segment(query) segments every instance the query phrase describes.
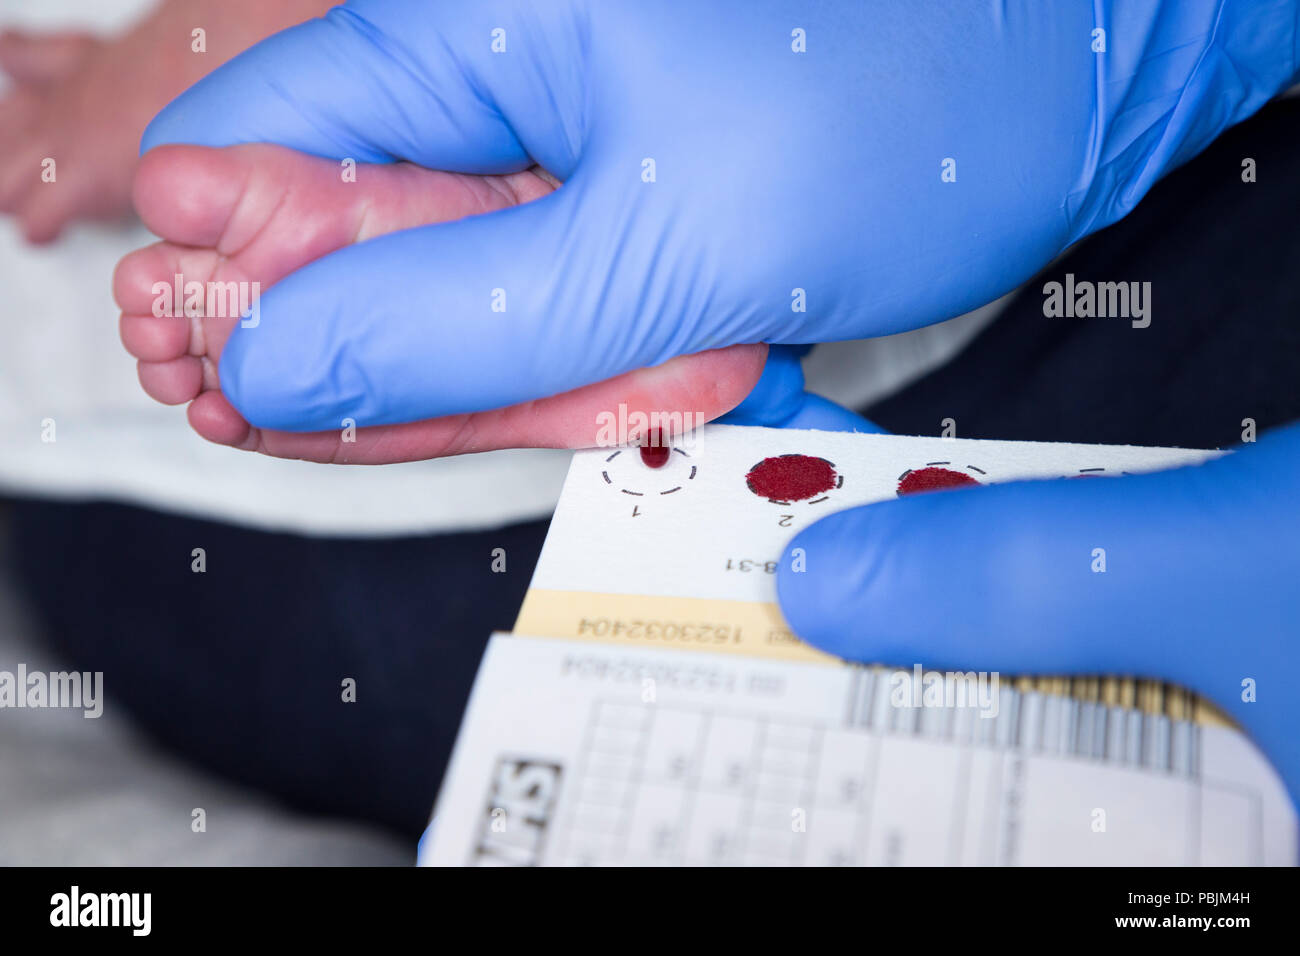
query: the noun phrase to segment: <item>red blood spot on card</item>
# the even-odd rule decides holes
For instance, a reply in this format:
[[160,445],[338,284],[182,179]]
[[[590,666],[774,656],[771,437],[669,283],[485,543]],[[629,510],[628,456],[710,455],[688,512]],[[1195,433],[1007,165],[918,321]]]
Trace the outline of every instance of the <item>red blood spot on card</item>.
[[922,492],[975,485],[980,484],[977,480],[966,473],[940,467],[930,466],[907,472],[899,481],[897,492],[900,496]]
[[651,468],[662,468],[668,463],[671,449],[665,446],[643,446],[639,449],[642,463]]
[[774,501],[799,501],[809,499],[829,491],[837,486],[838,477],[833,464],[825,459],[797,454],[789,454],[765,459],[751,468],[746,477],[747,486],[756,495]]
[[664,442],[662,432],[658,430],[651,433],[646,443],[640,447],[640,456],[644,465],[651,468],[662,468],[668,463],[671,453],[671,448]]

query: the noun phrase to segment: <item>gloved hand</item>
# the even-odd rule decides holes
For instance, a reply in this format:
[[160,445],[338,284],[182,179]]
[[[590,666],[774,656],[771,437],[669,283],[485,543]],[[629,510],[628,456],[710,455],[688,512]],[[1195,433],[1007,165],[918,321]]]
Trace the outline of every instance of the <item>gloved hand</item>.
[[[794,573],[788,551],[777,577],[781,606],[794,632],[820,648],[851,659],[941,669],[981,669],[1013,674],[1128,674],[1168,679],[1208,697],[1240,723],[1277,767],[1294,801],[1300,804],[1300,587],[1300,425],[1291,425],[1210,463],[1139,476],[1086,480],[1033,481],[924,494],[835,513],[797,535],[788,547],[804,549],[804,573]],[[1105,572],[1096,572],[1096,549],[1104,549]]]
[[[1286,86],[1297,71],[1297,0],[1211,0],[954,4],[941,0],[839,1],[807,6],[766,0],[631,2],[612,0],[357,0],[263,42],[197,84],[152,122],[142,145],[271,141],[321,156],[376,162],[404,159],[435,169],[498,174],[539,164],[565,182],[556,193],[522,207],[378,238],[338,251],[294,273],[263,296],[259,326],[237,329],[221,359],[221,385],[232,403],[255,425],[290,430],[332,429],[345,417],[369,426],[497,407],[550,395],[682,354],[738,343],[796,344],[894,333],[962,313],[1014,288],[1075,240],[1125,215],[1157,179]],[[788,412],[790,397],[755,402]]]

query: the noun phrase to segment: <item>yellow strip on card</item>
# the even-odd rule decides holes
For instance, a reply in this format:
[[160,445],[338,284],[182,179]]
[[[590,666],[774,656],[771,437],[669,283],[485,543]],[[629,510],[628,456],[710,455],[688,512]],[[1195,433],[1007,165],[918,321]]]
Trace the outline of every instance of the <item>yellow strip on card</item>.
[[838,658],[815,649],[799,640],[790,630],[776,604],[726,600],[529,589],[513,631],[519,635],[596,641],[613,645],[694,649],[772,659],[835,664],[843,663]]
[[[782,660],[841,665],[844,661],[805,644],[792,633],[776,604],[728,600],[533,589],[528,590],[514,628],[516,636],[580,640],[630,647],[663,647]],[[1171,684],[1130,678],[1104,678],[1099,689],[1103,702],[1204,725],[1235,727],[1234,723],[1213,705]],[[1067,678],[1022,676],[1012,679],[1017,689],[1056,696],[1071,696],[1073,684]]]

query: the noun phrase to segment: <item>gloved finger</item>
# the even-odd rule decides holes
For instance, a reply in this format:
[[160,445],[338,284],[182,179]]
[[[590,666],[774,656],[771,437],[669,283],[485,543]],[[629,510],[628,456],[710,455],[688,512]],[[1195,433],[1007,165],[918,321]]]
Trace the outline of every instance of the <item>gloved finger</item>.
[[654,298],[658,285],[643,278],[652,268],[637,255],[653,255],[653,244],[626,253],[611,270],[602,252],[610,243],[595,217],[582,215],[584,193],[580,177],[550,195],[527,204],[481,216],[390,234],[339,250],[288,275],[262,296],[257,316],[236,327],[219,362],[222,389],[236,409],[254,426],[292,431],[335,429],[344,417],[364,426],[401,423],[502,407],[565,392],[639,368],[656,366],[681,353],[701,351],[669,322],[636,322],[637,316],[663,310]]
[[[1121,673],[1169,678],[1221,699],[1232,697],[1242,678],[1297,650],[1282,646],[1288,627],[1285,609],[1260,572],[1296,564],[1295,547],[1269,518],[1244,515],[1252,506],[1264,517],[1295,494],[1294,460],[1279,474],[1260,467],[1270,452],[1261,446],[1199,466],[1133,477],[1027,482],[918,495],[833,514],[796,536],[789,549],[802,549],[802,564],[793,564],[791,550],[778,575],[783,612],[798,635],[833,653],[860,660],[948,667],[976,666],[1011,673]],[[1258,625],[1246,640],[1236,635],[1241,594],[1251,594]]]
[[795,537],[777,574],[782,608],[794,631],[817,646],[847,657],[891,664],[1043,674],[1126,674],[1171,680],[1210,698],[1244,726],[1279,769],[1294,798],[1300,797],[1300,750],[1294,746],[1295,711],[1290,683],[1300,663],[1294,578],[1300,571],[1300,527],[1293,504],[1300,489],[1300,427],[1293,424],[1230,456],[1201,465],[1141,476],[1108,479],[1040,481],[925,494],[834,514]]
[[[575,28],[562,17],[547,17],[546,23],[518,29],[516,36],[531,35],[533,42],[508,56],[491,51],[493,29],[514,30],[522,13],[512,7],[450,0],[422,6],[414,17],[408,5],[358,0],[268,38],[214,71],[167,106],[143,133],[142,152],[167,142],[219,146],[250,142],[273,142],[315,155],[360,162],[413,161],[428,168],[471,173],[504,173],[528,168],[535,160],[562,179],[569,177],[575,158],[559,108],[566,99],[550,82],[546,72],[547,31]],[[539,132],[526,149],[516,131],[531,125]],[[498,102],[489,91],[505,91],[506,102]]]
[[769,349],[767,362],[759,382],[742,403],[718,421],[723,424],[760,426],[871,433],[884,433],[884,429],[860,415],[823,397],[807,391],[801,361],[803,355],[809,350],[807,346],[774,346]]

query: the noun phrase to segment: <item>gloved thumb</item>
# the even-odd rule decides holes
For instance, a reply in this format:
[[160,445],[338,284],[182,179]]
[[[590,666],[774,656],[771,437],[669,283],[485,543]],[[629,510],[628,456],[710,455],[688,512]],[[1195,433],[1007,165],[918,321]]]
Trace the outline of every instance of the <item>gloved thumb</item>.
[[[1293,580],[1300,567],[1294,540],[1300,530],[1292,505],[1300,487],[1294,464],[1300,444],[1300,427],[1292,426],[1234,454],[1196,466],[1130,477],[1022,482],[917,495],[832,514],[794,537],[778,571],[778,589],[785,618],[799,636],[820,648],[851,659],[901,666],[988,670],[1008,674],[1111,674],[1165,678],[1211,698],[1248,728],[1293,784],[1300,776],[1287,702],[1291,693],[1276,681],[1290,681],[1300,663]],[[1258,699],[1241,694],[1246,680],[1261,687]],[[1264,683],[1274,679],[1265,701]]]
[[[1197,466],[1129,477],[1021,482],[916,495],[831,514],[792,539],[777,582],[783,610],[794,631],[813,644],[844,657],[893,664],[991,668],[1009,673],[1117,673],[1169,678],[1220,698],[1234,698],[1241,678],[1276,668],[1278,659],[1297,658],[1282,586],[1269,588],[1269,581],[1297,562],[1284,528],[1279,527],[1279,503],[1295,499],[1297,480],[1283,453],[1300,438],[1300,429],[1292,428],[1247,450]],[[802,562],[792,561],[792,549],[802,549]],[[1238,637],[1249,617],[1249,638]]]
[[294,431],[332,430],[349,417],[359,426],[393,424],[506,406],[563,392],[671,358],[618,314],[638,307],[602,269],[591,230],[573,231],[574,222],[584,222],[582,184],[574,182],[534,202],[481,216],[394,233],[343,248],[292,273],[262,295],[257,315],[236,327],[221,358],[220,377],[227,398],[249,422],[260,427]]
[[759,381],[743,402],[718,421],[723,424],[872,433],[881,433],[886,431],[863,416],[806,389],[801,357],[810,350],[810,346],[771,346]]

